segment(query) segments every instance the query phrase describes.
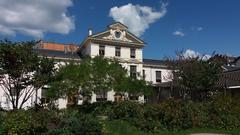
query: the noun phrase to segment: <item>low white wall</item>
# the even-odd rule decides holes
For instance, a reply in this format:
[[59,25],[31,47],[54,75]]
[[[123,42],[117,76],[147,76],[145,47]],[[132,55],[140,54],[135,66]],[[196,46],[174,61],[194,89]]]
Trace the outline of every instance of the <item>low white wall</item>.
[[161,74],[162,83],[163,82],[167,82],[172,80],[172,74],[171,70],[166,69],[162,68],[152,67],[143,67],[143,70],[145,70],[145,80],[149,82],[152,82],[154,84],[158,83],[156,81],[156,71],[161,71],[162,76]]

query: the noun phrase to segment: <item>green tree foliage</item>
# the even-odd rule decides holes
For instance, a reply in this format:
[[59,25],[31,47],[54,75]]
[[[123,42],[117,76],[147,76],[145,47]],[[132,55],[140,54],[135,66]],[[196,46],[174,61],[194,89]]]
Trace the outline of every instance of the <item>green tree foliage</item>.
[[37,42],[18,42],[4,41],[0,41],[0,85],[1,89],[6,95],[11,104],[13,109],[18,109],[22,108],[25,102],[39,89],[44,85],[50,81],[52,76],[54,72],[54,64],[52,59],[48,59],[43,57],[38,57],[38,55],[34,52],[32,48]]
[[126,69],[122,67],[116,59],[109,59],[98,56],[91,59],[90,58],[86,58],[81,61],[81,63],[73,62],[73,61],[68,63],[64,66],[60,67],[59,71],[56,76],[55,81],[51,83],[50,88],[48,92],[49,97],[57,99],[57,98],[69,96],[77,93],[83,95],[84,101],[88,101],[89,98],[93,92],[103,96],[107,92],[113,90],[117,92],[122,94],[127,92],[138,95],[142,95],[146,92],[149,87],[146,82],[142,79],[139,80],[129,77]]
[[188,95],[194,100],[202,100],[206,99],[209,95],[209,93],[214,91],[214,87],[216,82],[219,78],[219,74],[222,72],[221,65],[217,62],[216,62],[212,59],[205,60],[205,56],[191,57],[187,57],[187,58],[182,54],[184,53],[180,53],[177,55],[178,59],[170,61],[170,65],[173,70],[174,81],[181,85],[185,86],[186,93],[184,93]]
[[136,79],[137,78],[133,78],[128,76],[128,77],[123,78],[121,81],[118,81],[118,85],[116,85],[115,90],[119,95],[124,95],[124,93],[127,93],[133,96],[137,96],[148,95],[152,94],[152,86],[150,84],[140,77]]
[[[90,86],[89,84],[88,88],[90,88],[90,90],[103,96],[106,92],[113,90],[119,82],[120,81],[124,79],[127,75],[127,70],[123,68],[122,67],[117,61],[118,60],[104,58],[102,57],[96,57],[92,59],[91,64],[92,69],[91,70],[91,77],[89,81]],[[103,98],[105,97],[101,97]]]
[[81,93],[84,97],[88,98],[87,97],[91,96],[91,91],[90,91],[86,88],[82,88],[80,87],[85,86],[87,82],[90,78],[90,71],[91,69],[90,64],[88,59],[81,61],[81,64],[78,62],[71,61],[67,63],[66,64],[66,65],[60,67],[57,73],[54,78],[54,81],[50,83],[49,89],[47,92],[47,97],[53,100],[57,99],[61,97],[69,97],[67,96],[74,98],[74,96],[79,94],[80,91],[78,90],[81,88]]

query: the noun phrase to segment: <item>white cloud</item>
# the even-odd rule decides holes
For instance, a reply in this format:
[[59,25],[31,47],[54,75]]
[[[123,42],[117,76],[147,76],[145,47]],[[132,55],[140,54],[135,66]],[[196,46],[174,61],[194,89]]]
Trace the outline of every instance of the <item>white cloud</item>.
[[206,54],[202,54],[193,50],[189,49],[188,49],[183,53],[183,57],[186,58],[193,58],[200,57],[204,60],[208,60],[210,57],[211,59],[211,55]]
[[198,27],[194,26],[190,28],[192,29],[190,30],[195,31],[202,31],[203,29],[203,27],[199,26]]
[[67,34],[74,29],[74,20],[72,16],[67,16],[67,8],[71,6],[72,4],[71,0],[0,0],[0,34],[7,35],[14,35],[17,33],[28,35],[35,37],[43,37],[44,34],[50,32],[52,33]]
[[182,32],[183,31],[178,30],[174,32],[173,31],[173,35],[182,37],[186,35]]
[[197,52],[193,50],[189,49],[188,49],[183,53],[183,57],[186,58],[195,58],[201,55],[200,54],[200,53]]
[[202,31],[203,29],[203,27],[199,27],[198,26],[197,31]]
[[138,36],[142,36],[146,29],[148,29],[150,24],[155,22],[159,19],[163,17],[164,17],[167,12],[167,8],[166,10],[167,4],[163,4],[161,5],[161,9],[157,11],[155,10],[151,7],[146,6],[134,5],[130,3],[130,4],[125,5],[120,7],[113,7],[110,9],[109,16],[113,18],[114,20],[122,23],[128,26],[130,31]]
[[205,55],[203,55],[202,58],[203,60],[207,60],[211,58],[212,56],[207,54]]

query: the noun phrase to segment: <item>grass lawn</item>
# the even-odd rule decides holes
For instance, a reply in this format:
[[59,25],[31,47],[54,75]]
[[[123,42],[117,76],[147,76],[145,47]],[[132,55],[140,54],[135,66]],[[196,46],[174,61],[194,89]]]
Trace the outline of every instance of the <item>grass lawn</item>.
[[107,121],[105,125],[106,125],[106,135],[190,135],[192,133],[219,133],[231,135],[240,135],[240,129],[237,129],[232,131],[228,131],[212,129],[191,129],[183,131],[162,131],[158,133],[154,134],[152,133],[148,133],[140,131],[136,128],[128,123],[129,122],[122,121],[118,120],[120,121]]

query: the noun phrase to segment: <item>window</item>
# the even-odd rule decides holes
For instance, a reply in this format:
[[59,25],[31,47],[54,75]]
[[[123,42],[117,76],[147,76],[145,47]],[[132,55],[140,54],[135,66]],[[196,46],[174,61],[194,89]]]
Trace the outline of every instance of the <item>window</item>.
[[137,75],[136,66],[131,65],[130,68],[130,77],[135,78],[136,80]]
[[130,50],[130,58],[135,58],[135,50],[136,49],[132,48]]
[[48,98],[46,98],[46,91],[49,89],[45,87],[43,87],[41,93],[41,100],[40,98],[41,104],[46,104],[50,103],[50,99]]
[[67,106],[70,106],[77,105],[78,101],[79,94],[76,92],[77,93],[72,93],[67,95]]
[[143,79],[145,79],[146,75],[145,74],[145,70],[141,71],[143,72]]
[[105,54],[105,46],[101,45],[99,47],[99,54],[100,56],[104,56]]
[[117,102],[119,102],[124,101],[124,97],[121,95],[115,95],[114,97],[114,101]]
[[139,96],[138,98],[138,96],[133,94],[129,94],[129,99],[133,101],[138,101]]
[[96,100],[99,101],[107,101],[107,92],[105,91],[99,91],[97,92],[96,93]]
[[122,33],[120,31],[116,31],[115,33],[115,37],[118,39],[121,37]]
[[120,57],[121,55],[121,48],[119,47],[115,47],[115,56]]
[[162,82],[161,75],[161,71],[156,71],[156,82]]
[[50,100],[47,98],[42,97],[40,100],[41,104],[44,105],[50,103]]

